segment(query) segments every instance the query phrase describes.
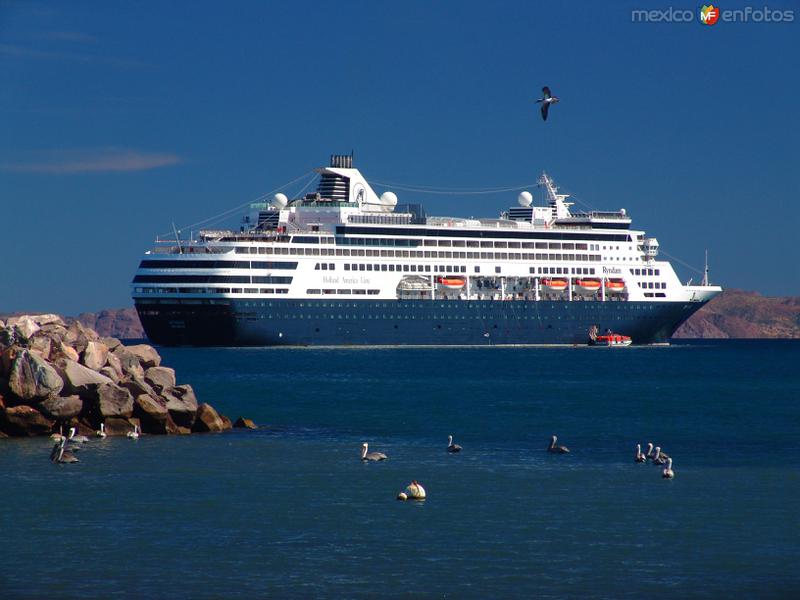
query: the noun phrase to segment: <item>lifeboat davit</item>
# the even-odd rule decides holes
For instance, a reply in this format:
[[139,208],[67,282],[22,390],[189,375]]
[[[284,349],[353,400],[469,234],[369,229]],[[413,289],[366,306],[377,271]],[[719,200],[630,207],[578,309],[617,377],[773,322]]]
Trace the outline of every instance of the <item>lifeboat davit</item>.
[[575,285],[579,290],[591,292],[595,292],[601,289],[601,284],[599,280],[593,279],[579,279],[575,281]]
[[606,285],[606,289],[612,292],[622,292],[626,286],[623,280],[607,280],[605,284]]
[[459,289],[465,286],[465,280],[461,278],[455,277],[440,277],[436,280],[441,286],[452,289]]
[[546,288],[555,291],[564,291],[568,286],[568,282],[564,279],[541,279],[541,285]]

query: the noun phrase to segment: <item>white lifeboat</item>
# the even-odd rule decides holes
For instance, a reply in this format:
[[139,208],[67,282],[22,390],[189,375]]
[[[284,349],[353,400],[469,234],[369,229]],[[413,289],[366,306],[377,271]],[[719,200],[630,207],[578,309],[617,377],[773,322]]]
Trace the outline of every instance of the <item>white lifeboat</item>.
[[546,288],[550,290],[557,291],[564,291],[568,287],[568,283],[566,279],[541,279],[541,285]]
[[575,283],[576,288],[581,291],[591,292],[595,292],[600,290],[601,286],[601,282],[596,279],[577,279]]
[[437,281],[440,285],[446,288],[453,289],[459,289],[463,288],[465,284],[465,279],[458,277],[438,277]]

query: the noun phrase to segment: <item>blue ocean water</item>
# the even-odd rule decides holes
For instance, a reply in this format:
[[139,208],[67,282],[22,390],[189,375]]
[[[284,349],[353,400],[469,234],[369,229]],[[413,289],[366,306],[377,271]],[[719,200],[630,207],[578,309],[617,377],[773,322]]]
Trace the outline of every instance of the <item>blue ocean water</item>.
[[[800,343],[723,341],[645,348],[283,349],[161,349],[165,364],[177,368],[179,381],[193,383],[199,397],[234,418],[242,414],[265,426],[255,432],[93,441],[79,453],[80,464],[55,466],[48,461],[48,440],[0,440],[0,598],[122,597],[251,598],[363,598],[416,596],[426,598],[800,598],[800,520],[795,506],[800,498]],[[675,480],[663,480],[658,466],[634,464],[635,443],[655,442],[674,458]],[[421,481],[430,496],[424,503],[398,502],[394,497],[412,478]],[[362,464],[358,454],[363,440],[390,457],[380,464]],[[573,452],[555,456],[544,450],[552,433]],[[465,448],[458,456],[445,453],[448,433]]]

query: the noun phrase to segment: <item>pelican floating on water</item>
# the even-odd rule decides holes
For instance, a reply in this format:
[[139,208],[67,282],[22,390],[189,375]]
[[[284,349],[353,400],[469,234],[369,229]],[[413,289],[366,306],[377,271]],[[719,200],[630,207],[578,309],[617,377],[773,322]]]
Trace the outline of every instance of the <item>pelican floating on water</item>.
[[362,445],[361,458],[362,461],[380,461],[388,459],[385,454],[378,452],[368,452],[368,443],[364,442]]
[[59,431],[60,432],[51,434],[50,439],[55,442],[59,442],[63,439],[65,439],[63,433],[63,424],[59,426]]
[[55,463],[65,464],[79,462],[79,460],[69,451],[64,449],[67,442],[66,437],[59,442],[55,444],[50,455],[50,460]]
[[104,423],[100,423],[100,428],[99,430],[95,432],[96,437],[102,438],[106,438],[108,436],[107,435],[104,428]]
[[138,425],[134,425],[134,430],[129,432],[126,434],[127,438],[132,439],[139,439],[140,434],[139,431]]
[[641,451],[641,445],[637,443],[635,459],[635,462],[640,463],[645,463],[646,461],[646,457]]
[[646,460],[652,460],[654,455],[654,447],[652,442],[647,442],[647,447]]
[[87,436],[81,435],[76,435],[76,428],[71,426],[69,433],[67,441],[74,443],[86,443],[90,440]]
[[556,435],[552,435],[550,444],[548,448],[547,447],[548,452],[554,453],[561,454],[569,453],[571,451],[568,448],[562,445],[556,445],[557,437]]
[[653,463],[658,465],[662,465],[667,462],[667,458],[661,454],[661,449],[657,446],[655,449],[655,453],[653,459]]
[[397,497],[398,500],[426,500],[426,490],[414,479],[405,489],[404,491],[399,493]]
[[459,445],[453,443],[453,436],[449,434],[448,438],[448,442],[447,451],[451,453],[456,453],[460,452],[463,448]]
[[669,479],[674,478],[674,472],[672,469],[672,458],[668,458],[666,462],[666,466],[664,468],[662,472],[662,478]]

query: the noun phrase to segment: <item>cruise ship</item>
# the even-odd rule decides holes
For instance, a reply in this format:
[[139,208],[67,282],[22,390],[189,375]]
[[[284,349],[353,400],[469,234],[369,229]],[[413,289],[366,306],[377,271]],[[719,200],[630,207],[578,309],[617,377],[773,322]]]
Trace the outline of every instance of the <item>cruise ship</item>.
[[186,241],[176,237],[145,252],[132,283],[132,297],[148,338],[156,344],[201,346],[484,345],[588,344],[590,332],[602,331],[630,337],[634,344],[664,343],[685,320],[722,290],[708,283],[707,272],[700,285],[682,285],[669,261],[659,259],[659,241],[632,227],[626,210],[578,212],[546,173],[537,182],[544,193],[537,204],[529,191],[520,192],[515,205],[494,218],[429,217],[421,204],[400,204],[391,190],[378,195],[354,164],[352,155],[332,155],[328,166],[315,170],[319,177],[317,191],[292,199],[278,193],[247,225],[235,230],[203,230]]

